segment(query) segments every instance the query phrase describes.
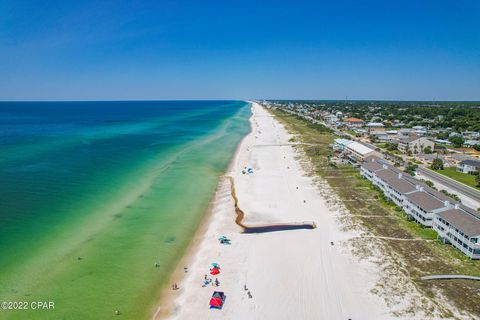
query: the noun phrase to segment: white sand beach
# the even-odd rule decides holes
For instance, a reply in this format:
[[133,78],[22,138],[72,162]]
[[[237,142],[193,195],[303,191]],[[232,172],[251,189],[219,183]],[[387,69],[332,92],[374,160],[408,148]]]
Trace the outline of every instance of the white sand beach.
[[[343,240],[351,238],[356,234],[341,230],[333,211],[326,204],[312,178],[305,175],[296,156],[296,151],[288,142],[291,137],[281,124],[258,104],[253,104],[252,132],[244,138],[232,162],[229,175],[233,177],[240,207],[245,213],[245,224],[263,224],[314,221],[317,228],[250,234],[241,234],[241,228],[235,224],[235,212],[228,179],[223,179],[218,189],[205,231],[188,258],[188,272],[178,283],[180,289],[171,292],[171,299],[164,300],[160,307],[162,315],[169,308],[169,319],[350,319],[393,319],[392,308],[387,306],[384,300],[370,292],[380,278],[376,265],[367,261],[359,262],[341,244]],[[221,284],[218,288],[211,285],[202,288],[203,275],[208,274],[212,262],[220,263],[222,273],[217,277]],[[223,291],[227,297],[222,310],[209,309],[209,300],[214,290]],[[221,245],[217,239],[224,234],[233,241],[231,245]],[[241,174],[245,166],[253,167],[253,174]],[[253,297],[248,297],[245,285]]]

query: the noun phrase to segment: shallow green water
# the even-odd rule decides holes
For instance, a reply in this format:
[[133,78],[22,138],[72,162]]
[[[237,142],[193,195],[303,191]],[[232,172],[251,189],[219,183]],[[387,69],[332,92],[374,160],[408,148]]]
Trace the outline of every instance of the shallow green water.
[[[115,319],[114,310],[120,310],[122,319],[147,319],[155,304],[162,286],[186,247],[210,201],[220,176],[226,168],[240,139],[249,131],[248,119],[250,112],[248,105],[242,102],[187,102],[177,107],[178,102],[157,102],[147,106],[131,101],[122,105],[68,106],[21,106],[19,111],[11,106],[0,105],[0,166],[0,251],[0,301],[53,301],[56,309],[43,311],[21,310],[0,311],[0,319]],[[73,115],[58,115],[66,109]]]

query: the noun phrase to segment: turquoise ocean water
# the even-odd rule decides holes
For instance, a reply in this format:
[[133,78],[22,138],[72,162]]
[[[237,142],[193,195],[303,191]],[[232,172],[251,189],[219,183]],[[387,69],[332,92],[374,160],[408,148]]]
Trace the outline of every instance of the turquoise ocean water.
[[122,319],[147,319],[158,299],[160,291],[176,263],[183,253],[211,199],[219,178],[228,165],[238,143],[249,130],[250,107],[247,103],[239,101],[151,101],[143,102],[0,102],[0,301],[54,301],[54,310],[0,310],[0,319],[115,319],[114,310],[120,310]]

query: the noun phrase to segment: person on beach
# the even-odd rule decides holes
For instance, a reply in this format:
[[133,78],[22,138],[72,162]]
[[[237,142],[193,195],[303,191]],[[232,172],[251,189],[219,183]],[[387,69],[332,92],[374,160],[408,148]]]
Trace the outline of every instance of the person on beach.
[[220,283],[217,277],[215,280],[215,286],[217,286],[218,287]]

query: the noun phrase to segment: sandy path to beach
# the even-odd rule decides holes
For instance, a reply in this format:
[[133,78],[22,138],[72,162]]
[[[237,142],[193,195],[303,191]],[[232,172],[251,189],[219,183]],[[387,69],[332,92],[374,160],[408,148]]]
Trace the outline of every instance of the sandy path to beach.
[[[160,306],[171,310],[170,319],[353,319],[389,319],[394,318],[382,299],[369,292],[378,280],[378,272],[373,264],[366,262],[359,263],[338,243],[357,234],[341,231],[335,217],[319,193],[311,178],[305,175],[295,157],[296,153],[288,141],[290,136],[279,122],[258,104],[253,104],[252,131],[241,143],[233,160],[229,175],[233,177],[240,206],[245,213],[245,223],[256,224],[314,221],[318,228],[311,230],[294,230],[257,234],[243,234],[234,221],[235,215],[228,179],[223,179],[219,187],[205,233],[189,259],[189,271],[179,283],[180,290],[172,291],[173,298],[170,306]],[[202,282],[212,262],[221,264],[220,284],[218,288],[212,286],[202,287]],[[223,310],[209,309],[209,300],[214,290],[223,291],[227,296]],[[216,238],[224,234],[232,240],[232,245],[221,245]],[[242,175],[242,169],[248,165],[254,169],[254,174]],[[253,298],[248,297],[243,285],[248,286]]]

